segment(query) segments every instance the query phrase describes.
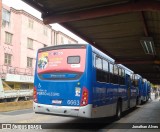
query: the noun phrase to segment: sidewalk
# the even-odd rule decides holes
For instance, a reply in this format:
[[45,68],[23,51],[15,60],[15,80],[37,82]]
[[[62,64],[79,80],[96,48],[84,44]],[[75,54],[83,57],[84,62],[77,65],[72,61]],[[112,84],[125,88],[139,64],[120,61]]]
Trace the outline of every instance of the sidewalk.
[[[115,122],[116,123],[121,123],[119,124],[123,123],[127,125],[128,122],[128,124],[131,123],[139,123],[139,125],[143,124],[144,123],[151,123],[151,125],[154,123],[160,123],[160,98],[159,96],[156,100],[154,94],[151,95],[151,100],[150,100],[144,104],[142,105],[138,105],[136,109],[131,111],[132,112],[129,112],[125,115],[120,120]],[[114,129],[114,126],[113,129],[104,129],[101,131],[106,132],[106,131],[109,132],[160,132],[160,128],[156,129],[132,129],[134,128],[130,129]]]
[[155,98],[155,93],[151,93],[151,99],[154,100],[160,99],[160,95],[158,98]]

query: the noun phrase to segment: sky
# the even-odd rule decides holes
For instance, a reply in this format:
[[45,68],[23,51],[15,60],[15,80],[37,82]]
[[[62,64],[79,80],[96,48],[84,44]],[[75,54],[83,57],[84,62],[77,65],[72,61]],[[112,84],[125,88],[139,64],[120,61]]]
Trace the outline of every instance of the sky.
[[[16,9],[22,9],[36,17],[42,20],[41,15],[41,13],[35,9],[23,2],[24,1],[18,0],[2,0],[2,3],[10,7],[12,7]],[[51,24],[52,28],[57,31],[60,31],[64,33],[77,40],[78,42],[82,44],[86,43],[88,42],[86,42],[71,32],[60,25],[56,23],[57,24]]]

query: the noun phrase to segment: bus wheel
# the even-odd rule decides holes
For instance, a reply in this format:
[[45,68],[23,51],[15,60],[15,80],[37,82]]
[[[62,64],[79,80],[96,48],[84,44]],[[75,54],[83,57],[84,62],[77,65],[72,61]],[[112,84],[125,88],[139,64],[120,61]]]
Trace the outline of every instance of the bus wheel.
[[118,101],[117,105],[116,114],[116,119],[119,120],[121,118],[122,114],[122,105],[121,101]]
[[141,99],[141,106],[144,102],[143,99],[142,101]]
[[136,105],[140,105],[139,104],[140,100],[139,102],[139,97],[137,97],[136,101]]

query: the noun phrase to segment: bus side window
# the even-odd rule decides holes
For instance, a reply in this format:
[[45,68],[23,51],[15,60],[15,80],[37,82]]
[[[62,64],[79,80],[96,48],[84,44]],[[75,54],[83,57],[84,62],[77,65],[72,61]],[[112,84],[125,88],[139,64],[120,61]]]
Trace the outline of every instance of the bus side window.
[[138,87],[138,79],[136,79],[135,82],[135,86]]
[[114,74],[113,73],[113,64],[110,63],[110,70],[109,68],[110,73]]
[[114,71],[113,69],[114,75],[113,73],[114,77],[114,83],[117,84],[118,84],[118,70],[119,72],[118,68],[119,69],[117,65],[114,65]]
[[126,70],[122,69],[122,77],[125,77],[125,71]]
[[131,79],[132,85],[135,86],[135,78],[134,74],[132,74]]
[[109,71],[108,66],[108,62],[105,60],[103,60],[103,70],[107,72]]
[[119,68],[119,76],[122,76],[122,70],[123,69]]
[[133,85],[135,86],[133,87],[138,87],[138,80],[135,74],[134,76],[134,80],[132,81],[134,81]]
[[100,82],[103,82],[103,77],[102,64],[102,59],[96,56],[95,64],[96,68],[96,80]]
[[117,75],[118,75],[118,69],[117,65],[114,65],[114,74]]
[[122,68],[119,68],[119,83],[121,86],[123,81],[121,80],[123,80],[122,75]]
[[96,56],[96,58],[95,65],[97,69],[102,69],[102,59]]
[[126,70],[122,69],[122,85],[125,85],[125,71]]
[[104,81],[108,83],[109,83],[109,63],[105,60],[103,60],[103,71]]
[[135,86],[138,87],[138,80],[139,78],[136,74],[135,76]]
[[113,75],[113,64],[111,63],[109,63],[109,67],[110,77],[110,83],[114,83],[113,80],[114,82]]

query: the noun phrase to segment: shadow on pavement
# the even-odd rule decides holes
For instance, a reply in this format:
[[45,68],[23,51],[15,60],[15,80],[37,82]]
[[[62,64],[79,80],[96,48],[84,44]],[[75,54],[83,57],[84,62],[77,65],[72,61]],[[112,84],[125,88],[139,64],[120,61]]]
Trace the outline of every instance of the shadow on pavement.
[[[120,124],[121,123],[116,123],[116,118],[114,117],[108,117],[106,118],[97,118],[93,119],[83,118],[76,118],[71,121],[67,121],[66,123],[55,123],[47,124],[46,128],[53,129],[67,129],[71,131],[75,131],[75,129],[85,130],[90,131],[100,131],[102,129],[107,129],[118,128]],[[126,117],[125,116],[139,108],[141,108],[137,106],[137,107],[130,109],[124,112],[123,113],[122,117]]]

